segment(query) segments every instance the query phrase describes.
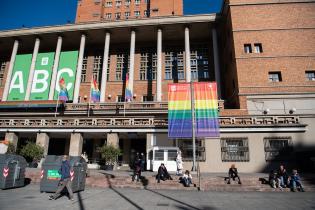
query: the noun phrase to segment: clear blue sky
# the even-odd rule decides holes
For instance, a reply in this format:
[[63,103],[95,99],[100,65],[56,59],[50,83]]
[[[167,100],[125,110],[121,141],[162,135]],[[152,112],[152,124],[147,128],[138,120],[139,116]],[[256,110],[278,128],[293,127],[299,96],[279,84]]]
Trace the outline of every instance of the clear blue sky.
[[[0,30],[4,30],[21,28],[24,24],[24,27],[46,26],[51,25],[65,24],[69,21],[73,23],[75,19],[77,0],[0,0],[0,6],[1,10],[0,15]],[[216,12],[220,11],[222,0],[184,0],[184,14],[199,14]]]

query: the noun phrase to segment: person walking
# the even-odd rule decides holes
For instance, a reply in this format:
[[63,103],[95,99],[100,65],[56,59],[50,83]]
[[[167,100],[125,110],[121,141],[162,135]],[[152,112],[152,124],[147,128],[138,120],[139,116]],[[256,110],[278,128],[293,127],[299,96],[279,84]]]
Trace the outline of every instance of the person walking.
[[64,154],[61,167],[59,171],[59,173],[61,176],[60,182],[59,182],[57,190],[53,195],[49,196],[49,200],[56,200],[60,195],[64,188],[67,188],[67,190],[69,194],[69,199],[73,201],[73,192],[71,187],[71,183],[70,170],[71,168],[70,164],[68,160],[68,156]]

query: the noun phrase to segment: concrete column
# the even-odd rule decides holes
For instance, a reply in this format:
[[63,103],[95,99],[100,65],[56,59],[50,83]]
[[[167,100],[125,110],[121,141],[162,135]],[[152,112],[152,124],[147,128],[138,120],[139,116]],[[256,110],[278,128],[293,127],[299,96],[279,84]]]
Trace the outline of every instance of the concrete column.
[[85,43],[86,37],[83,33],[81,36],[80,46],[79,55],[79,57],[78,62],[76,75],[76,79],[75,83],[73,99],[73,103],[78,103],[80,88],[81,79],[82,65],[84,55]]
[[217,86],[218,98],[221,99],[221,79],[220,70],[219,59],[218,44],[217,37],[217,33],[215,28],[213,28],[212,31],[213,50],[214,58],[215,77],[216,83],[217,81]]
[[46,133],[37,133],[36,141],[36,145],[37,144],[43,147],[44,149],[44,156],[47,156],[48,152],[49,142],[49,135]]
[[186,75],[186,82],[191,82],[191,64],[190,57],[191,59],[190,52],[190,46],[189,31],[189,27],[185,27],[185,59]]
[[105,39],[104,53],[103,60],[102,74],[101,85],[100,94],[101,94],[100,98],[100,102],[105,102],[106,94],[106,86],[107,80],[108,62],[109,53],[110,37],[110,33],[108,32],[106,32]]
[[108,133],[107,136],[107,145],[112,145],[117,148],[119,148],[119,138],[118,133]]
[[54,62],[53,67],[52,77],[51,80],[49,96],[49,100],[53,100],[54,98],[54,93],[57,81],[56,82],[57,77],[57,73],[59,62],[60,55],[62,44],[62,37],[60,36],[58,36],[58,38],[56,50]]
[[129,87],[131,91],[132,94],[134,94],[133,90],[134,74],[134,70],[135,54],[135,43],[136,33],[133,29],[131,32],[131,36],[130,51],[130,62],[129,79]]
[[2,101],[6,101],[9,93],[10,85],[11,80],[12,72],[13,69],[16,56],[18,50],[19,42],[20,41],[16,40],[15,39],[12,52],[10,60],[9,67],[7,75],[4,89],[2,99]]
[[35,44],[32,57],[31,65],[29,73],[28,81],[27,86],[25,97],[25,101],[28,101],[30,98],[32,86],[33,79],[34,75],[36,60],[37,57],[40,44],[40,39],[36,37]]
[[160,29],[158,29],[157,38],[157,73],[156,90],[156,100],[158,101],[162,101],[162,30]]
[[15,133],[7,132],[5,135],[5,140],[8,141],[14,145],[15,149],[16,152],[18,141],[18,135]]
[[71,133],[70,141],[69,156],[81,156],[82,152],[83,144],[83,137],[81,133]]

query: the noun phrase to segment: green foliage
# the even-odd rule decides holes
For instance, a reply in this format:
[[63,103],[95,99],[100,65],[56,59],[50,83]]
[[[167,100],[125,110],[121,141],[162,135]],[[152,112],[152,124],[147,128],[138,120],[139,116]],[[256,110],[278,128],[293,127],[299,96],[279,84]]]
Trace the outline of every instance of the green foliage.
[[16,149],[14,144],[10,142],[9,142],[7,150],[7,152],[5,153],[10,154],[15,154],[16,153]]
[[120,149],[115,147],[112,145],[105,145],[103,146],[98,148],[98,149],[100,153],[102,158],[105,160],[105,164],[110,165],[114,165],[117,161],[118,156],[122,154],[121,150]]
[[34,161],[39,161],[43,156],[44,152],[44,148],[37,144],[32,142],[27,142],[27,144],[21,149],[20,154],[25,157],[25,159],[29,161],[30,162],[36,160]]

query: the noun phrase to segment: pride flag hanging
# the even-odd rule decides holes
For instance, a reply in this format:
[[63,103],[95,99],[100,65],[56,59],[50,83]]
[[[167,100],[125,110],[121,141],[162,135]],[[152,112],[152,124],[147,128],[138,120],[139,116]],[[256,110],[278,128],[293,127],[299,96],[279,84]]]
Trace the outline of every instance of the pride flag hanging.
[[[219,137],[218,107],[217,94],[217,90],[216,83],[202,82],[193,83],[194,96],[195,128],[195,137]],[[179,83],[177,84],[169,84],[168,89],[168,138],[192,138],[192,128],[191,87],[191,83]]]
[[217,86],[215,82],[210,83],[210,82],[197,82],[193,84],[194,88],[194,95],[195,121],[195,125],[196,137],[219,137],[220,133],[219,130],[218,109],[217,90]]
[[131,90],[129,86],[129,73],[127,73],[126,76],[125,91],[125,101],[127,101],[127,102],[132,100],[132,94]]
[[59,92],[59,96],[58,98],[60,101],[67,102],[69,97],[68,98],[68,93],[65,82],[64,78],[61,78],[59,82],[60,91]]
[[95,79],[92,79],[91,84],[90,96],[90,100],[92,103],[99,102],[100,100],[100,93],[97,82]]
[[178,83],[176,84],[169,84],[168,87],[168,138],[192,138],[192,119],[191,104],[190,83]]

